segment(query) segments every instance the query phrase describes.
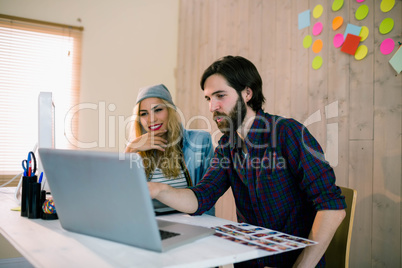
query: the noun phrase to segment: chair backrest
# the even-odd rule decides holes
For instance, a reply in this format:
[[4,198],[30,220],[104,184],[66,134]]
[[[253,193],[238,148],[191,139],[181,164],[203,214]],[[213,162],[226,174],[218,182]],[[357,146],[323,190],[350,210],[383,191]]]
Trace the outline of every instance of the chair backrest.
[[349,268],[349,257],[351,238],[354,218],[356,202],[357,191],[356,190],[344,187],[340,187],[342,191],[342,193],[345,197],[345,201],[347,205],[346,211],[346,215],[343,221],[338,228],[328,248],[325,253],[326,265],[327,268],[343,268],[341,267]]

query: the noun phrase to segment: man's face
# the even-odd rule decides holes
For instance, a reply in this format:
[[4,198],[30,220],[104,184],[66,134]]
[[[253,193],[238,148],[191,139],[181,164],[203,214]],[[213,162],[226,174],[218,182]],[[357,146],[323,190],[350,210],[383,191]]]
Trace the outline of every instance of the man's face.
[[221,132],[228,135],[238,129],[242,123],[247,113],[246,105],[242,97],[237,92],[237,91],[228,85],[226,79],[220,75],[216,74],[207,78],[204,85],[204,94],[206,99],[209,103],[209,109],[213,114],[213,118]]

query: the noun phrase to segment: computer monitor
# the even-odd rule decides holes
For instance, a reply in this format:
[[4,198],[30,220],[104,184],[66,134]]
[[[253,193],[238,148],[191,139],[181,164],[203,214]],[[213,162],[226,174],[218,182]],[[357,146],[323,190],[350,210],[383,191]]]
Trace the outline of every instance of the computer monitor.
[[[55,148],[55,107],[52,95],[52,92],[40,92],[38,98],[38,141],[37,148]],[[40,176],[41,172],[43,172],[43,167],[39,157],[37,157],[38,171],[37,175]],[[46,176],[44,173],[42,181],[42,189],[49,190],[48,184],[46,182]]]
[[[43,167],[39,156],[37,153],[37,148],[55,148],[55,106],[53,101],[52,92],[40,92],[38,96],[38,139],[32,151],[36,153],[37,169],[38,178],[43,171]],[[15,192],[15,199],[19,200],[20,191],[22,186],[22,175],[20,180]],[[49,193],[50,189],[46,181],[46,177],[45,172],[42,179],[42,189],[48,191]]]

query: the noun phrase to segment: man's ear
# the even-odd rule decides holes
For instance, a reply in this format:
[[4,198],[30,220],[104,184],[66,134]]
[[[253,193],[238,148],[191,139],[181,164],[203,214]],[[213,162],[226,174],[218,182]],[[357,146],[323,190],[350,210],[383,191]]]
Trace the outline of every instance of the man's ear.
[[245,90],[245,101],[246,103],[251,100],[251,99],[253,95],[253,91],[248,87],[246,87]]

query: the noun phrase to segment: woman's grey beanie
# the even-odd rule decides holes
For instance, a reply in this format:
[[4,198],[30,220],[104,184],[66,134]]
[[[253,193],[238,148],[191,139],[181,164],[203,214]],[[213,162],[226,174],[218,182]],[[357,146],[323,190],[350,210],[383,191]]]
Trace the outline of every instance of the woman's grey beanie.
[[139,92],[137,97],[136,104],[140,102],[145,99],[154,97],[155,98],[159,98],[167,101],[171,104],[172,104],[174,108],[176,108],[173,102],[171,95],[169,91],[163,84],[158,84],[160,85],[155,85],[147,87],[141,88]]

